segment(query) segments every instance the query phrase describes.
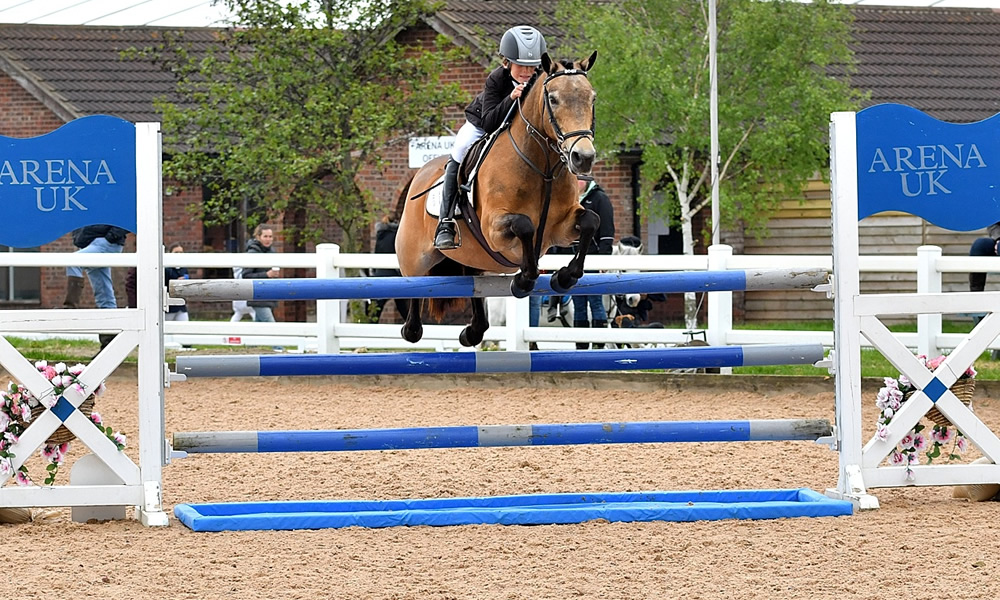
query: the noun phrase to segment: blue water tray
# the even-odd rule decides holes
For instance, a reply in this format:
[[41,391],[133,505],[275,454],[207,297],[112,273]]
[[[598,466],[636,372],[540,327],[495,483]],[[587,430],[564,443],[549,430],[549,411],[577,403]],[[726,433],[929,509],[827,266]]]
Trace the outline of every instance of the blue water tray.
[[828,498],[810,489],[601,493],[571,493],[459,498],[364,501],[353,500],[331,501],[252,502],[196,504],[178,504],[174,509],[175,516],[194,531],[283,530],[338,528],[355,526],[374,528],[398,526],[438,526],[484,524],[520,525],[569,524],[601,519],[615,522],[692,521],[734,519],[772,519],[794,517],[840,516],[853,514],[852,502]]

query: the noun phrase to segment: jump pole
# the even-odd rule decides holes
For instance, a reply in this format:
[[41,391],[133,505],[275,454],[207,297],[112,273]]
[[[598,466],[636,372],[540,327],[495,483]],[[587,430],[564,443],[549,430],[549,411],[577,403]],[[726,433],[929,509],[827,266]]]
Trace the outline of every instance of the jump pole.
[[355,451],[487,447],[618,444],[645,443],[776,441],[815,440],[832,435],[830,421],[819,419],[779,419],[775,420],[740,420],[588,423],[516,425],[462,426],[310,431],[244,431],[178,432],[173,435],[173,450],[191,453],[266,453]]
[[[349,300],[353,299],[506,297],[511,296],[510,287],[511,276],[455,276],[451,277],[403,277],[369,278],[213,280],[176,280],[169,283],[170,296],[190,300],[220,301],[225,300]],[[569,291],[558,295],[583,295],[784,290],[809,289],[828,282],[829,272],[822,269],[774,269],[768,270],[696,271],[653,273],[588,273]],[[536,296],[558,294],[550,288],[550,275],[541,275],[530,295]]]
[[571,351],[450,352],[295,355],[219,355],[177,356],[176,373],[188,377],[325,376],[354,375],[382,375],[615,371],[633,371],[646,370],[804,364],[814,364],[824,358],[822,344],[799,345],[762,345]]

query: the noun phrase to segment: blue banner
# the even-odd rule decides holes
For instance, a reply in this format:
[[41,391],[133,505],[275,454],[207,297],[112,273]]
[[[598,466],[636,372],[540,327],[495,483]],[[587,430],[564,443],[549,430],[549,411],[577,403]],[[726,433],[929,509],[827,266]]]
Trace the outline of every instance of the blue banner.
[[1000,114],[977,123],[961,124],[942,122],[912,107],[896,104],[880,104],[856,113],[857,135],[859,219],[885,211],[900,211],[918,216],[942,228],[959,231],[980,229],[1000,220]]
[[115,117],[99,115],[79,118],[46,135],[23,139],[0,136],[0,244],[20,248],[40,246],[82,226],[94,224],[110,224],[135,232],[137,225],[136,196],[136,141],[134,124]]

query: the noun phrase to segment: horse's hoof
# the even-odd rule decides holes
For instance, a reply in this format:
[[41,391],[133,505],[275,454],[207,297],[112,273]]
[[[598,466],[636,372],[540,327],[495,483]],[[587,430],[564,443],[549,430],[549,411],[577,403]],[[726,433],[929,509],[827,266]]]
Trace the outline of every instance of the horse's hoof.
[[561,269],[551,276],[550,281],[550,287],[556,294],[564,294],[570,290],[579,280],[573,277]]
[[525,279],[519,281],[519,277],[515,277],[512,281],[510,287],[512,295],[517,298],[522,298],[527,297],[534,288],[535,284],[535,280],[529,280]]
[[410,330],[405,324],[400,331],[403,339],[411,343],[415,343],[421,340],[423,331],[422,326],[418,326]]
[[465,347],[472,347],[481,343],[484,336],[484,332],[478,332],[472,329],[471,326],[467,326],[461,331],[459,338],[460,344]]

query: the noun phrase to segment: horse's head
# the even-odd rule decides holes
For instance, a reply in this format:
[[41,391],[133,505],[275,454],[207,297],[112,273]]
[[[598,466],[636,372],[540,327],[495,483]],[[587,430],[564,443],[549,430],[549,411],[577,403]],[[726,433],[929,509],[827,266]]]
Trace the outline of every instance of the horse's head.
[[597,51],[581,62],[563,64],[552,60],[546,52],[542,57],[542,67],[546,77],[542,83],[543,111],[547,116],[543,126],[548,137],[555,140],[562,158],[575,175],[586,175],[590,173],[595,160],[594,132],[595,120],[594,106],[596,94],[586,74],[596,61]]

